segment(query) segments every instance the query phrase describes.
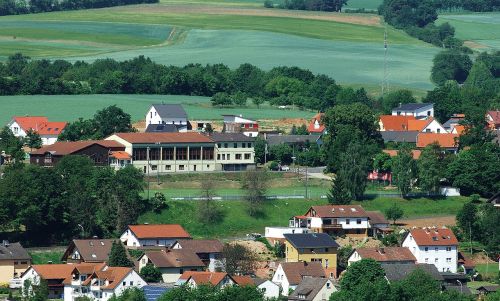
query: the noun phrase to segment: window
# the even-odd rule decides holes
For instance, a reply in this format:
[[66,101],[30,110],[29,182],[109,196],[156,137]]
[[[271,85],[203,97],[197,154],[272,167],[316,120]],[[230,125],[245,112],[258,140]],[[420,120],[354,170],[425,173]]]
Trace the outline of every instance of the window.
[[235,157],[236,160],[241,160],[242,159],[242,155],[240,154],[236,154]]
[[224,143],[224,148],[228,148],[228,143]]
[[191,147],[189,150],[189,159],[192,160],[200,160],[201,158],[201,147]]
[[431,129],[426,129],[426,132],[429,132],[427,133],[431,132]]
[[221,148],[222,144],[220,143],[217,144],[218,148]]
[[21,261],[20,264],[24,265],[29,263],[26,261]]
[[251,158],[251,154],[247,153],[245,154],[244,155],[244,159],[246,160],[250,160]]
[[170,148],[170,147],[168,148],[163,148],[162,151],[162,160],[174,160],[174,148]]
[[439,259],[438,261],[438,258],[435,258],[435,263],[438,263]]
[[151,169],[154,171],[158,170],[157,169],[157,165],[151,165]]
[[210,167],[209,163],[208,165],[207,163],[206,168],[209,169]]
[[227,160],[230,160],[231,155],[229,154],[227,154]]
[[184,273],[184,269],[180,268],[179,270],[181,275],[182,274]]
[[147,160],[147,149],[145,148],[134,148],[132,154],[133,152],[132,156],[133,160],[138,161],[142,161]]
[[350,225],[348,224],[350,224],[350,219],[346,219],[346,224]]
[[222,160],[226,160],[226,155],[224,154],[222,154]]
[[252,143],[248,143],[247,146],[249,148],[253,147],[252,146]]
[[221,156],[220,154],[217,154],[217,160],[220,160]]
[[126,282],[124,280],[122,284],[124,286],[126,286]]
[[133,281],[131,281],[129,282],[130,286],[133,286]]
[[437,133],[440,133],[440,129],[437,129]]
[[233,147],[236,148],[238,147],[238,144],[237,143],[233,143]]
[[165,168],[165,170],[171,170],[171,165],[166,165]]
[[449,263],[451,263],[451,258],[446,258],[446,262]]
[[361,224],[361,219],[357,219],[356,223],[359,224]]
[[149,159],[152,160],[159,160],[160,158],[160,149],[158,148],[150,148],[149,151]]
[[179,170],[184,170],[184,165],[179,165]]
[[187,148],[185,147],[178,147],[176,151],[176,159],[179,160],[187,160]]
[[146,259],[143,258],[142,260],[142,264],[146,264]]
[[327,289],[330,289],[331,288],[331,284],[328,282],[327,283]]
[[214,148],[212,147],[204,147],[203,150],[203,160],[213,160],[214,158]]
[[425,263],[428,263],[429,261],[429,259],[427,258],[425,258]]
[[446,247],[446,251],[449,252],[451,252],[451,247]]
[[425,247],[424,250],[426,252],[428,252],[428,247]]
[[439,250],[439,248],[437,247],[435,247],[435,252],[438,252]]

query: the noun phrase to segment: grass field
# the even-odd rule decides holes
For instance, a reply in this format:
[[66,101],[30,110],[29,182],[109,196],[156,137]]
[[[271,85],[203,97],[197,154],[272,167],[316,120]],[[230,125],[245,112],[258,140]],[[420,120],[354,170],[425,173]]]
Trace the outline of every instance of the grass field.
[[59,249],[61,248],[56,248],[58,249],[52,250],[52,249],[36,251],[30,251],[29,253],[32,258],[32,264],[46,264],[50,262],[55,263],[53,264],[60,263],[61,263],[61,259],[64,253],[65,252]]
[[367,10],[377,10],[380,5],[381,5],[383,1],[379,0],[349,0],[343,9],[359,9],[363,8]]
[[496,12],[497,13],[479,13],[457,14],[445,14],[439,16],[438,23],[449,22],[456,30],[456,37],[464,40],[471,41],[478,45],[468,45],[472,47],[475,47],[479,50],[485,50],[485,48],[500,49],[500,13]]
[[292,110],[283,110],[265,105],[258,108],[252,105],[244,107],[215,108],[211,106],[210,99],[206,97],[162,95],[58,95],[54,96],[40,95],[24,96],[0,96],[0,103],[2,107],[0,111],[0,124],[6,124],[15,115],[47,116],[50,120],[71,121],[80,117],[87,118],[93,116],[96,111],[110,105],[116,104],[132,116],[132,120],[137,121],[143,119],[151,104],[156,103],[181,103],[191,120],[212,120],[221,119],[223,114],[241,114],[246,117],[259,119],[303,118],[310,119],[315,113],[310,111]]
[[[258,232],[263,233],[265,226],[287,226],[289,218],[294,215],[305,213],[310,206],[326,204],[326,199],[312,201],[298,200],[280,200],[266,201],[264,206],[263,215],[259,218],[250,218],[246,212],[246,204],[242,201],[218,201],[217,203],[226,215],[221,224],[204,225],[199,222],[196,213],[197,201],[169,201],[169,209],[164,210],[159,214],[151,212],[144,214],[139,218],[139,222],[160,223],[181,223],[194,237],[216,237],[220,238],[241,237],[248,233]],[[376,199],[359,203],[367,210],[383,210],[395,203],[401,206],[405,212],[405,217],[410,218],[429,216],[452,215],[458,211],[466,201],[466,198],[449,198],[437,201],[425,199],[404,200],[396,198],[376,198]]]
[[476,269],[483,277],[494,278],[498,277],[500,271],[499,268],[498,262],[492,262],[488,264],[485,263],[481,264],[476,264]]

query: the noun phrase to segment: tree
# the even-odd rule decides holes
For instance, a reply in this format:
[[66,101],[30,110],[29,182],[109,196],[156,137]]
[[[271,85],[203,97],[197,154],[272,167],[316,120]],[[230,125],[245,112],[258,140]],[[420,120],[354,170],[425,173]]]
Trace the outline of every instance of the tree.
[[149,263],[140,270],[140,275],[144,280],[145,281],[149,283],[150,282],[157,283],[161,281],[162,279],[162,273],[159,268],[155,267],[153,264]]
[[352,254],[353,249],[351,245],[346,245],[338,249],[338,267],[342,270],[343,270],[347,269],[348,265],[348,259]]
[[154,212],[158,213],[162,211],[161,210],[168,207],[167,202],[165,195],[161,192],[155,192],[154,196],[149,200],[149,203]]
[[101,110],[97,111],[93,118],[96,129],[93,139],[101,139],[115,133],[134,132],[135,130],[132,125],[131,120],[130,114],[126,113],[120,108],[115,105],[112,105]]
[[296,135],[309,135],[309,133],[306,125],[304,124],[302,124],[302,125],[298,127],[296,131]]
[[273,159],[274,160],[278,161],[280,164],[285,165],[292,163],[293,150],[291,146],[287,144],[283,143],[271,146],[270,150],[270,154]]
[[348,184],[346,179],[342,173],[339,177],[338,173],[332,181],[332,186],[327,196],[329,203],[336,205],[346,205],[350,204],[352,200],[348,188]]
[[444,178],[447,162],[447,158],[444,152],[441,148],[438,143],[433,143],[424,148],[417,162],[418,164],[418,180],[420,188],[424,191],[435,193],[439,192],[440,185],[440,181]]
[[401,104],[414,103],[417,101],[410,90],[402,89],[404,90],[398,90],[392,91],[384,95],[381,99],[382,108],[383,108],[385,114],[390,114],[393,108],[397,107]]
[[228,93],[224,92],[218,92],[211,98],[212,106],[227,106],[232,104],[232,100],[230,95]]
[[402,208],[400,207],[395,203],[393,205],[385,210],[385,215],[387,219],[392,220],[393,220],[393,224],[396,224],[396,220],[401,219],[403,216],[404,212]]
[[249,215],[255,217],[261,213],[261,204],[265,201],[268,185],[268,178],[266,170],[247,170],[243,175],[242,184],[242,188],[244,191],[244,198],[248,204],[248,211]]
[[448,80],[454,80],[459,83],[463,83],[467,78],[470,70],[472,66],[472,61],[468,55],[458,50],[451,49],[440,52],[436,55],[433,60],[433,66],[431,72],[431,77],[432,81],[438,85],[442,85]]
[[260,163],[261,164],[265,163],[265,158],[267,150],[267,146],[266,142],[262,137],[258,136],[255,140],[254,144],[255,160],[256,163]]
[[24,141],[27,146],[32,150],[33,148],[37,149],[41,148],[42,144],[42,140],[39,134],[35,130],[31,129],[29,129],[26,134],[26,137]]
[[205,178],[201,183],[201,196],[202,200],[198,204],[198,215],[201,222],[207,226],[219,223],[223,220],[223,213],[220,209],[215,202],[214,198],[216,195],[215,189],[215,185],[214,181],[210,178]]
[[464,235],[466,240],[472,239],[476,239],[480,236],[479,229],[478,225],[479,219],[477,215],[478,211],[477,207],[473,202],[465,203],[456,216],[457,225],[458,225]]
[[126,249],[125,248],[121,242],[119,242],[113,241],[111,251],[110,250],[108,265],[111,267],[133,267],[134,265],[132,261],[128,258]]
[[497,87],[498,82],[493,75],[490,70],[486,65],[486,64],[480,61],[478,61],[473,64],[468,76],[464,83],[464,86],[474,88],[480,89],[482,92],[490,97],[494,97],[497,93],[499,91]]
[[108,300],[113,301],[146,301],[146,297],[145,296],[144,291],[136,287],[131,287],[133,288],[128,288],[123,291],[117,296],[113,294],[113,296]]
[[244,245],[235,243],[233,244],[229,244],[225,243],[222,253],[223,263],[223,267],[224,271],[230,275],[247,275],[251,274],[255,271],[257,260],[256,256],[253,251]]
[[4,151],[7,155],[11,155],[16,163],[20,163],[25,159],[25,154],[22,148],[23,147],[23,143],[19,138],[15,137],[12,131],[8,127],[4,127],[0,132],[0,153]]
[[362,283],[374,282],[381,279],[386,275],[379,263],[372,259],[363,259],[353,263],[347,270],[347,271],[340,281],[341,290],[352,291],[356,290]]
[[391,170],[392,164],[392,160],[390,156],[390,155],[384,152],[379,152],[375,157],[373,163],[373,170],[375,170],[381,172],[390,172]]
[[231,96],[232,101],[235,105],[240,106],[246,106],[247,102],[247,96],[244,92],[238,91],[238,92]]
[[407,195],[411,190],[412,183],[415,177],[416,171],[416,166],[411,150],[408,146],[404,145],[400,147],[400,148],[396,157],[393,158],[392,164],[392,168],[394,180],[403,197]]
[[122,233],[129,224],[134,224],[142,211],[145,207],[145,203],[142,199],[141,194],[145,186],[143,173],[138,169],[130,165],[117,171],[114,178],[114,201],[116,201],[116,233]]

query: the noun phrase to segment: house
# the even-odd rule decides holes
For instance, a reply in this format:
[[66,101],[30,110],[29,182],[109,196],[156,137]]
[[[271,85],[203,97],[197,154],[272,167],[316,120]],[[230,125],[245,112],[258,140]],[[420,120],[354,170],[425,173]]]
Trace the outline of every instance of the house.
[[498,285],[493,285],[489,286],[482,286],[476,289],[478,290],[479,295],[484,296],[485,296],[491,293],[494,293],[500,290],[500,286]]
[[325,278],[325,272],[320,262],[286,262],[280,264],[277,269],[273,276],[272,281],[281,287],[281,295],[288,296],[290,292],[296,289],[296,288],[304,278],[314,277],[319,278]]
[[428,117],[424,119],[421,119],[409,120],[408,125],[408,130],[411,131],[416,131],[428,133],[447,133],[446,129],[435,119],[432,117]]
[[407,276],[417,269],[421,269],[428,274],[437,281],[442,282],[444,281],[444,279],[435,266],[431,264],[403,264],[397,263],[395,264],[381,264],[381,266],[384,270],[385,274],[385,278],[386,278],[388,282],[392,282],[404,280]]
[[305,227],[301,228],[289,227],[265,227],[265,233],[264,235],[265,237],[271,245],[280,244],[284,243],[285,239],[284,234],[298,234],[309,233],[310,231],[309,229]]
[[496,110],[492,111],[488,111],[486,114],[486,120],[490,128],[490,129],[499,130],[500,128],[500,112],[499,110]]
[[324,113],[317,113],[312,119],[308,126],[308,132],[311,134],[320,134],[318,135],[326,134],[326,128],[322,120],[323,116],[324,118]]
[[61,261],[68,263],[80,263],[84,262],[91,263],[97,263],[104,262],[108,261],[113,241],[113,239],[75,239],[71,241],[71,242],[62,257]]
[[224,246],[219,240],[193,240],[184,239],[178,240],[172,245],[172,250],[183,250],[195,253],[204,264],[208,271],[214,272],[221,264],[220,260],[222,259],[222,253]]
[[265,139],[269,147],[282,144],[287,144],[291,146],[296,149],[301,149],[308,146],[306,145],[316,144],[319,146],[322,144],[321,135],[316,134],[304,135],[291,135],[274,134],[270,135],[265,135]]
[[286,262],[298,262],[302,261],[307,262],[319,262],[326,269],[330,269],[336,272],[337,264],[337,254],[339,246],[327,233],[308,233],[306,234],[284,234],[285,240],[285,258]]
[[179,132],[177,126],[173,124],[148,124],[145,130],[146,133],[153,132],[162,133],[166,132],[170,133],[174,133]]
[[234,283],[234,285],[241,286],[255,286],[253,279],[249,276],[245,275],[232,275],[231,278],[233,279]]
[[300,228],[305,227],[311,229],[311,231],[319,233],[325,233],[338,236],[345,235],[355,237],[368,237],[369,221],[368,213],[359,205],[325,205],[323,206],[312,206],[303,216],[294,216],[289,222],[289,227]]
[[213,133],[208,136],[216,143],[216,169],[226,171],[240,171],[255,168],[255,154],[254,147],[255,139],[242,133]]
[[63,131],[68,123],[64,122],[49,122],[47,117],[37,116],[14,116],[11,121],[6,126],[13,132],[14,136],[21,138],[25,138],[29,130],[36,131],[40,136],[43,145],[48,145],[52,144],[56,142],[58,137]]
[[126,151],[132,158],[132,165],[147,174],[195,171],[216,171],[215,150],[215,143],[210,137],[194,132],[187,133],[118,133],[106,138],[107,141],[115,141],[124,145]]
[[169,247],[179,239],[191,239],[191,237],[181,225],[177,224],[146,224],[142,225],[129,225],[125,232],[121,235],[120,240],[128,247],[160,246],[165,246]]
[[254,286],[255,286],[263,292],[265,298],[269,299],[274,298],[278,298],[280,294],[280,287],[275,283],[269,280],[258,278],[252,278]]
[[465,118],[465,114],[453,114],[444,124],[443,122],[443,126],[446,130],[446,131],[451,133],[456,126],[460,124],[461,121]]
[[389,233],[393,232],[393,228],[390,228],[390,224],[388,220],[387,220],[382,212],[378,211],[366,211],[367,215],[368,215],[369,223],[368,235],[372,237],[375,237],[382,236]]
[[121,151],[125,150],[125,146],[115,141],[95,140],[87,140],[89,141],[60,142],[56,142],[53,144],[45,146],[37,150],[32,151],[30,154],[30,164],[46,167],[54,167],[64,156],[73,155],[85,156],[91,159],[96,166],[109,166],[109,154],[114,151]]
[[155,104],[150,107],[145,117],[146,121],[146,125],[159,124],[168,124],[175,125],[178,132],[186,132],[189,130],[191,130],[187,114],[183,108],[181,104]]
[[330,279],[322,278],[316,278],[313,277],[309,278],[304,278],[294,291],[288,298],[289,301],[297,301],[301,300],[312,301],[320,301],[329,300],[331,295],[338,290],[334,286]]
[[491,203],[494,207],[500,208],[500,192],[498,192],[495,194],[487,200],[487,203]]
[[[31,263],[31,258],[27,251],[25,250],[19,242],[14,243],[10,243],[4,239],[0,245],[0,283],[10,283],[12,279],[17,279],[27,270]],[[11,286],[18,286],[23,284],[19,283],[16,285],[12,282]]]
[[257,121],[245,118],[241,115],[223,115],[223,133],[242,133],[249,137],[257,137],[259,132],[259,126]]
[[416,120],[414,116],[398,115],[381,115],[379,118],[379,129],[381,132],[386,131],[409,131],[409,121],[412,120]]
[[439,271],[457,273],[458,257],[458,241],[451,229],[443,228],[416,228],[410,230],[405,237],[401,246],[408,248],[417,259],[418,263],[434,264]]
[[[399,151],[398,150],[394,150],[384,149],[383,152],[388,154],[391,157],[393,157],[397,156]],[[411,150],[413,159],[416,160],[418,160],[420,156],[422,151],[420,150]]]
[[458,264],[459,268],[462,268],[464,274],[473,274],[475,269],[475,265],[473,261],[469,258],[464,255],[463,252],[458,252]]
[[416,144],[417,139],[418,131],[381,131],[380,133],[385,144],[386,143],[391,143],[389,142],[398,143],[403,143]]
[[441,148],[448,152],[456,153],[458,149],[458,139],[459,135],[450,133],[419,133],[417,136],[417,141],[416,146],[421,149],[431,144],[435,143],[439,144]]
[[160,251],[146,251],[139,259],[139,271],[148,264],[150,263],[161,270],[163,282],[168,283],[175,283],[185,271],[203,271],[205,268],[205,263],[193,252],[189,250],[175,249],[163,249]]
[[109,163],[110,167],[116,170],[122,169],[123,168],[131,164],[132,163],[132,159],[130,155],[127,152],[123,151],[111,151],[109,154]]
[[186,271],[181,275],[176,284],[178,286],[186,284],[191,287],[196,287],[199,285],[204,285],[209,284],[213,286],[221,289],[227,286],[235,285],[235,282],[231,276],[224,272],[210,272],[190,271]]
[[417,118],[428,117],[433,117],[434,115],[434,111],[433,104],[431,103],[410,103],[408,104],[400,104],[397,108],[393,108],[392,111],[392,115],[396,115],[413,116]]
[[375,248],[358,248],[354,250],[348,259],[348,266],[355,262],[359,261],[363,259],[372,259],[382,264],[414,264],[418,261],[408,248],[402,247],[379,247]]

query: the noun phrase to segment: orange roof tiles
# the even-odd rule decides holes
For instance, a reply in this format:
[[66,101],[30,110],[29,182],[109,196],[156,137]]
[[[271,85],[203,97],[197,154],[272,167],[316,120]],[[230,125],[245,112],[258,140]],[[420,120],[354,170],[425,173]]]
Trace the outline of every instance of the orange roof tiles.
[[242,286],[254,286],[255,284],[252,278],[248,276],[231,276],[231,277],[237,285]]
[[97,278],[101,279],[105,279],[109,281],[109,283],[107,286],[103,286],[100,288],[105,289],[113,289],[121,283],[121,282],[133,269],[129,267],[109,267],[106,270],[102,271],[97,271],[97,272],[93,274],[98,277]]
[[[383,150],[383,152],[388,154],[390,157],[394,157],[397,156],[398,152],[398,150],[388,150],[387,149]],[[412,150],[412,155],[415,160],[419,158],[421,154],[421,150]]]
[[163,133],[150,132],[146,133],[116,133],[115,135],[131,143],[213,143],[214,141],[209,137],[196,132],[176,133]]
[[111,152],[110,156],[116,159],[121,160],[130,160],[131,158],[131,157],[127,152],[123,151],[115,151]]
[[408,130],[411,131],[423,131],[425,127],[429,125],[434,119],[431,117],[427,118],[429,119],[421,119],[409,120],[408,123]]
[[325,218],[332,217],[368,217],[368,215],[362,207],[358,205],[324,205],[322,206],[312,206],[306,214],[306,216],[315,217],[313,216]]
[[36,131],[41,135],[59,135],[63,131],[67,124],[66,122],[49,122],[47,117],[37,116],[30,116],[22,117],[16,116],[12,119],[18,123],[21,128],[25,131],[32,129]]
[[457,147],[457,143],[456,139],[458,138],[459,134],[443,133],[419,133],[417,136],[417,140],[416,147],[423,148],[430,144],[437,142],[441,147],[448,148],[453,148]]
[[370,258],[376,261],[381,262],[406,261],[416,262],[417,260],[408,248],[404,247],[385,247],[381,248],[363,248],[355,249],[362,259]]
[[[322,121],[321,122],[322,117],[323,119],[324,113],[317,113],[313,118],[311,122],[308,127],[308,132],[311,133],[322,133],[325,129],[325,127]],[[315,126],[316,120],[319,124],[319,126],[317,129]]]
[[216,286],[229,274],[222,272],[210,272],[190,271],[186,271],[181,275],[179,279],[188,281],[189,279],[193,279],[193,280],[197,285],[204,284],[210,284],[214,286]]
[[458,241],[451,229],[444,228],[438,229],[440,228],[429,228],[425,229],[411,229],[410,233],[415,241],[419,246],[445,246],[458,245]]
[[465,126],[461,125],[456,125],[453,130],[453,132],[459,135],[462,135],[463,134],[465,130]]
[[179,224],[158,224],[154,225],[129,225],[129,229],[133,232],[136,237],[140,239],[153,238],[191,238],[190,234]]
[[72,273],[75,268],[79,270],[83,270],[87,271],[91,269],[95,270],[102,266],[98,264],[80,263],[82,264],[51,264],[33,265],[31,266],[37,273],[42,279],[49,280],[62,280],[62,284],[67,284],[71,283]]
[[383,125],[383,128],[387,131],[408,131],[408,127],[409,121],[414,120],[415,120],[415,116],[413,116],[391,115],[381,115],[380,117],[380,121]]

